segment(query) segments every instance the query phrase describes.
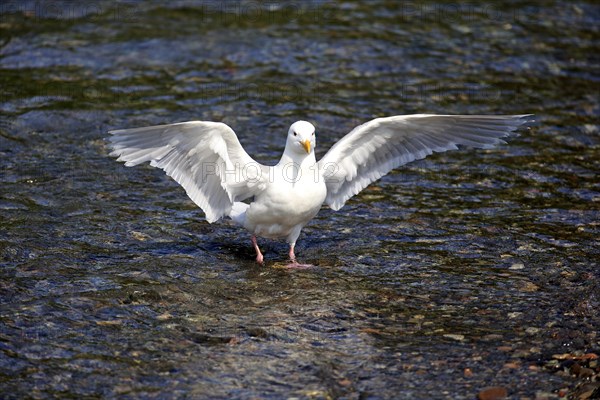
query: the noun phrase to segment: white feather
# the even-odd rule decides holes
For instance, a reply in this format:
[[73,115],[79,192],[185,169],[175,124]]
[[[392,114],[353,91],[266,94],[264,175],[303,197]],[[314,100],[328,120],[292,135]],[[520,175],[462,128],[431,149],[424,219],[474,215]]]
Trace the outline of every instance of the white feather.
[[[208,222],[213,222],[230,213],[234,202],[254,196],[261,191],[268,176],[268,167],[258,164],[245,152],[233,130],[224,123],[196,121],[175,124],[109,131],[112,150],[111,156],[119,156],[118,161],[125,161],[125,166],[133,166],[145,162],[162,169],[182,186],[190,198],[204,211]],[[257,168],[259,172],[255,180],[246,180],[243,173],[249,166]]]
[[339,210],[347,200],[359,192],[371,183],[396,168],[409,162],[426,157],[434,152],[441,152],[457,149],[457,145],[465,145],[478,148],[489,148],[504,142],[501,138],[509,135],[521,125],[529,120],[530,115],[499,116],[479,115],[439,115],[418,114],[374,119],[355,128],[335,144],[318,163],[327,187],[327,196],[325,201],[333,210]]

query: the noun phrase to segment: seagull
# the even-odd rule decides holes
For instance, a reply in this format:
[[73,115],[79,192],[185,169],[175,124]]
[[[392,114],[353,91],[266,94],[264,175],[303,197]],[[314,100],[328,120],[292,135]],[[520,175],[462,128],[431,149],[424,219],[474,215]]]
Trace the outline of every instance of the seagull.
[[458,149],[462,145],[476,148],[487,149],[506,142],[501,139],[513,133],[523,124],[532,120],[532,115],[449,115],[415,114],[377,118],[356,127],[334,144],[318,162],[315,156],[316,139],[314,126],[308,121],[298,121],[290,125],[283,154],[277,165],[269,166],[258,163],[244,150],[232,128],[222,122],[196,121],[109,131],[111,154],[130,167],[146,162],[164,171],[184,188],[190,199],[204,211],[206,220],[212,223],[226,216],[250,232],[258,264],[264,264],[264,257],[258,245],[257,237],[276,239],[286,238],[289,248],[290,266],[303,266],[297,262],[294,249],[302,228],[318,213],[324,203],[337,212],[347,201],[366,187],[395,168],[438,152]]

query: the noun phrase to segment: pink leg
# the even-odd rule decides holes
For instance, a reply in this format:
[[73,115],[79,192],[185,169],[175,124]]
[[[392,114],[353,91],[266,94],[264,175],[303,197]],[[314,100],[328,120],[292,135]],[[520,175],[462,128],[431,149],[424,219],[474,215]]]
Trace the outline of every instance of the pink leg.
[[302,264],[298,263],[294,252],[295,244],[296,243],[291,243],[293,244],[290,244],[289,256],[291,263],[287,265],[287,268],[293,268],[297,269],[310,268],[314,266],[310,264]]
[[257,263],[262,264],[264,264],[264,258],[262,253],[261,252],[257,243],[257,240],[255,235],[251,235],[251,240],[257,255],[256,254],[256,259]]
[[289,257],[291,262],[296,263],[296,257],[294,252],[295,244],[296,243],[292,243],[291,245],[290,243]]

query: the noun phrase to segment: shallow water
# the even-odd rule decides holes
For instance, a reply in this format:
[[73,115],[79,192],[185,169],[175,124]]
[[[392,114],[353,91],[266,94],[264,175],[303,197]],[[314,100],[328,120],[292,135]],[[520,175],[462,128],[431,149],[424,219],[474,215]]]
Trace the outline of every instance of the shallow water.
[[[557,390],[576,386],[577,379],[545,367],[555,353],[598,353],[600,317],[599,228],[600,193],[599,8],[592,2],[538,2],[512,1],[462,5],[433,2],[170,2],[168,7],[152,2],[4,2],[0,7],[0,87],[0,369],[2,398],[97,397],[283,398],[474,398],[485,386],[504,386],[513,398],[557,397]],[[296,251],[301,260],[317,266],[306,270],[284,270],[286,243],[262,240],[268,266],[255,266],[249,236],[226,221],[209,225],[183,190],[160,171],[149,167],[126,168],[109,157],[104,140],[109,129],[200,119],[224,121],[235,129],[248,153],[266,164],[278,161],[290,123],[303,118],[317,125],[319,155],[354,126],[374,117],[415,112],[512,114],[535,113],[537,122],[507,145],[488,151],[465,150],[436,155],[403,167],[362,192],[337,213],[325,208],[303,231]]]

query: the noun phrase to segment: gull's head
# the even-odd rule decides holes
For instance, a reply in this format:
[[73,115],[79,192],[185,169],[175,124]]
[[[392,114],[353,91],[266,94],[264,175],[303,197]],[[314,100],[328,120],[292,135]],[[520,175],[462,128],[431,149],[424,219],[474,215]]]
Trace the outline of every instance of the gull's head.
[[314,148],[316,143],[315,134],[315,127],[310,123],[306,121],[297,121],[291,125],[288,134],[286,146],[287,149],[291,149],[294,153],[307,155],[314,151]]

